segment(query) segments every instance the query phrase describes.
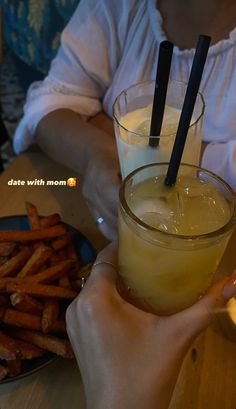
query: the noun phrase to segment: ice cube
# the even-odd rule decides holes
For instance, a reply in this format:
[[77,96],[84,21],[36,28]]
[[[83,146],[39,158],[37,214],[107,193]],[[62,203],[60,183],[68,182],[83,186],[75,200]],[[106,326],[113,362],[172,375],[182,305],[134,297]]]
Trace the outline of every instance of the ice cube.
[[146,119],[144,120],[136,127],[135,132],[136,133],[140,134],[141,135],[148,136],[150,133],[150,119]]

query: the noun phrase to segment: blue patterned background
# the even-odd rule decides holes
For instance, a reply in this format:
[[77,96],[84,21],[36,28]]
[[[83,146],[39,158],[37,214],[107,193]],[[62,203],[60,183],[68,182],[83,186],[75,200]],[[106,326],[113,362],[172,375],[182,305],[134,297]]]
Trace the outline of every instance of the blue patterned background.
[[4,38],[10,48],[22,61],[43,73],[47,73],[51,61],[56,53],[60,43],[60,35],[62,30],[65,26],[73,13],[80,0],[0,0],[3,11],[3,20]]

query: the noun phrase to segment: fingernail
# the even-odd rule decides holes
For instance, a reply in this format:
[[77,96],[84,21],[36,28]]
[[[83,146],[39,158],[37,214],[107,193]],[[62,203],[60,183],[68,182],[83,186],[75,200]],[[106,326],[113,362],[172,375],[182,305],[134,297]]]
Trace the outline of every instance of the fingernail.
[[224,286],[222,292],[223,297],[227,300],[228,300],[234,296],[236,296],[236,274],[234,273],[229,279]]

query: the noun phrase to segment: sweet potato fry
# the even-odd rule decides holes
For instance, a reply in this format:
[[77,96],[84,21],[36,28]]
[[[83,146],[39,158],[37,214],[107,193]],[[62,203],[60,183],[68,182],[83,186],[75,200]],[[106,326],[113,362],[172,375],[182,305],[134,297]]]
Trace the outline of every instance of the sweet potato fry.
[[22,292],[29,294],[33,296],[47,298],[58,298],[67,299],[71,300],[75,298],[77,294],[75,291],[57,286],[51,285],[44,285],[35,283],[28,280],[26,280],[28,281],[23,283],[16,282],[12,282],[8,283],[6,287],[6,291],[10,293],[19,291]]
[[0,308],[0,321],[2,321],[2,319],[5,313],[7,306],[3,306],[1,307]]
[[4,306],[8,304],[9,304],[9,298],[5,296],[0,296],[0,307]]
[[36,206],[31,203],[27,202],[26,207],[30,230],[6,231],[0,231],[0,363],[0,378],[17,376],[22,370],[22,360],[33,360],[41,356],[47,351],[54,353],[66,358],[73,358],[74,355],[66,334],[65,311],[69,302],[76,297],[81,288],[81,279],[89,275],[92,263],[81,271],[81,262],[76,253],[72,236],[61,222],[60,216],[56,213],[46,217],[40,217]]
[[59,285],[60,287],[69,288],[69,289],[72,288],[71,285],[70,281],[67,275],[63,275],[63,276],[59,278]]
[[41,315],[43,310],[43,303],[33,298],[26,294],[19,292],[17,292],[10,295],[10,300],[13,307],[20,311],[33,314],[36,315]]
[[14,329],[13,333],[16,338],[19,338],[29,342],[34,345],[38,346],[38,347],[48,351],[52,352],[65,358],[73,358],[74,354],[72,349],[68,340],[62,339],[49,335],[42,334],[38,332],[26,330],[18,329]]
[[28,278],[28,282],[39,283],[48,283],[54,280],[67,273],[73,265],[73,261],[71,260],[64,260],[53,266],[40,273],[35,275]]
[[50,257],[49,262],[51,267],[52,266],[53,266],[57,264],[61,261],[60,258],[56,252],[54,252]]
[[48,239],[53,238],[59,236],[61,236],[66,233],[66,229],[64,225],[60,224],[58,225],[47,228],[42,228],[38,230],[28,230],[22,231],[24,230],[6,231],[0,231],[0,242],[11,241],[15,242],[18,241],[31,241]]
[[4,264],[0,266],[0,276],[2,277],[9,276],[14,274],[21,269],[23,265],[27,262],[31,255],[33,250],[29,247],[25,247],[16,255],[11,258]]
[[0,381],[4,379],[8,374],[8,368],[1,365],[0,366]]
[[40,224],[42,228],[50,227],[55,225],[59,223],[60,223],[61,219],[59,214],[55,213],[45,217],[41,218],[40,220]]
[[12,242],[2,242],[4,243],[0,243],[0,257],[6,257],[10,255],[13,251],[16,245],[16,243]]
[[72,236],[68,233],[56,239],[51,242],[51,246],[55,251],[60,250],[64,248],[71,242],[72,238]]
[[57,252],[58,256],[60,260],[61,261],[69,259],[68,258],[64,249],[61,249],[61,250]]
[[74,247],[73,243],[70,243],[66,248],[66,252],[67,256],[69,259],[78,260],[78,257]]
[[20,277],[24,277],[26,276],[36,274],[39,269],[46,261],[50,256],[52,252],[52,251],[49,246],[41,245],[39,247],[35,249],[33,254],[32,255],[25,264],[17,276]]
[[39,220],[38,212],[36,206],[29,202],[26,202],[25,204],[28,217],[29,224],[32,230],[39,229],[40,229],[41,225],[40,224],[40,218]]
[[20,374],[21,372],[22,363],[20,359],[15,359],[17,360],[6,361],[6,366],[8,370],[8,376],[10,377],[14,377]]
[[7,256],[3,256],[1,257],[0,258],[0,266],[4,264],[8,261],[8,257]]
[[12,360],[16,359],[17,355],[19,352],[17,345],[14,339],[10,337],[2,332],[0,332],[0,359]]
[[59,314],[59,304],[58,300],[54,299],[45,299],[44,303],[44,307],[42,315],[41,324],[42,329],[43,333],[48,333],[51,329],[58,318]]
[[32,329],[39,330],[41,327],[41,317],[27,313],[15,310],[16,309],[10,308],[6,308],[4,314],[2,318],[2,322],[8,325],[10,325],[24,328],[28,329]]
[[13,282],[18,282],[20,281],[21,283],[22,279],[21,278],[9,277],[0,277],[0,291],[2,292],[6,292],[6,288],[8,283]]
[[19,351],[18,356],[21,359],[29,359],[29,360],[40,357],[44,354],[45,351],[42,349],[36,346],[24,341],[16,339],[16,343]]

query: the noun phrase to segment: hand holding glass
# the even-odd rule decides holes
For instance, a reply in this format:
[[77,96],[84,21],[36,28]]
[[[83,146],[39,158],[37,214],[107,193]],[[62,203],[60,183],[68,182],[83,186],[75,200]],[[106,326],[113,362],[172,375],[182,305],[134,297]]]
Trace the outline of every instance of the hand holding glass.
[[206,290],[212,281],[213,276],[222,257],[235,224],[235,195],[232,189],[220,178],[208,171],[195,166],[183,164],[180,166],[176,184],[171,188],[163,185],[168,165],[163,163],[145,166],[136,170],[125,179],[120,190],[119,229],[119,250],[120,286],[123,295],[135,304],[146,310],[156,312],[160,314],[170,314],[185,308],[194,303]]

